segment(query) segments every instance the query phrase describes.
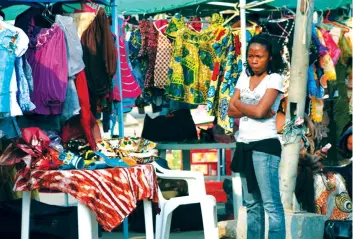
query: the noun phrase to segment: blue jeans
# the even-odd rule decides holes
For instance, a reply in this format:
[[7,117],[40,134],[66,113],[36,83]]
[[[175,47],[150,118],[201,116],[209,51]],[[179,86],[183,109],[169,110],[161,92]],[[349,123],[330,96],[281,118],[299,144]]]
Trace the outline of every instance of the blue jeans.
[[280,158],[276,156],[260,152],[254,151],[253,154],[253,162],[257,181],[259,187],[249,194],[248,190],[246,180],[243,176],[242,181],[244,197],[247,209],[247,239],[265,239],[265,210],[269,218],[269,226],[268,239],[285,239],[286,235],[285,228],[285,219],[283,206],[281,200],[279,188],[279,168]]

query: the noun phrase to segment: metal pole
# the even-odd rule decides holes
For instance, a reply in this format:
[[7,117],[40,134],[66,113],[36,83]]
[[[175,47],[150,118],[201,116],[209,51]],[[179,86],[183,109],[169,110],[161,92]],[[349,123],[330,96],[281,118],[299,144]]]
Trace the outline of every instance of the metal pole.
[[[242,186],[241,179],[241,175],[238,173],[232,173],[232,180],[233,200],[233,204],[234,220],[238,220],[238,213],[239,209],[243,204]],[[246,35],[246,16],[245,12],[246,10],[241,7],[246,5],[246,0],[240,0],[240,10],[241,32],[241,48],[242,64],[244,64],[246,60],[246,50],[247,46]],[[232,155],[234,152],[234,150],[232,150]],[[244,71],[244,66],[242,70]]]
[[[297,117],[304,118],[304,114],[307,89],[307,79],[309,59],[310,45],[312,33],[312,26],[314,6],[314,0],[298,0],[295,23],[294,40],[290,74],[291,78],[289,89],[287,110],[286,115],[286,120],[291,120]],[[293,211],[293,205],[294,199],[293,195],[295,189],[300,148],[300,143],[301,137],[297,136],[294,143],[284,146],[282,154],[282,158],[280,168],[280,181],[282,196],[282,200],[285,210]]]
[[[117,51],[117,71],[116,73],[119,92],[121,98],[121,102],[118,102],[118,115],[119,133],[119,137],[124,137],[124,123],[123,112],[122,97],[123,97],[122,93],[121,74],[120,53],[120,45],[119,32],[118,11],[118,0],[113,0],[111,5],[112,7],[112,32],[116,35],[117,41],[116,39],[115,44]],[[128,239],[129,237],[128,224],[128,218],[126,218],[123,222],[123,227],[124,239]]]
[[241,31],[241,45],[242,63],[244,64],[246,60],[246,51],[247,47],[246,34],[246,13],[246,9],[241,6],[246,6],[246,0],[240,0],[240,13]]
[[113,0],[112,3],[112,31],[116,36],[117,40],[115,42],[118,57],[117,58],[117,70],[116,74],[117,78],[117,82],[120,98],[121,96],[121,100],[122,101],[118,102],[118,115],[119,133],[119,137],[124,137],[124,117],[123,113],[122,94],[121,71],[120,56],[120,38],[119,31],[118,12],[118,8],[117,4],[118,0]]

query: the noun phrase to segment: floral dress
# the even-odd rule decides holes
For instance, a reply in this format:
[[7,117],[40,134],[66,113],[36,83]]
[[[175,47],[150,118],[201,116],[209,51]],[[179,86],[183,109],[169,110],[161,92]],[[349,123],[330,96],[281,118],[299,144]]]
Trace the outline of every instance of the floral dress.
[[239,67],[238,66],[236,50],[235,49],[234,38],[229,28],[220,28],[216,38],[211,45],[215,52],[216,58],[213,74],[211,79],[207,97],[207,110],[209,114],[216,117],[217,124],[223,128],[226,134],[231,134],[233,131],[234,118],[228,116],[229,101],[234,93],[239,74],[238,73],[238,68],[241,68],[241,61]]
[[214,50],[210,44],[211,40],[215,38],[215,34],[212,30],[212,26],[201,32],[194,32],[186,26],[182,17],[178,13],[171,21],[167,27],[166,34],[174,40],[174,48],[172,54],[168,75],[168,84],[166,87],[166,94],[170,99],[191,104],[205,104],[206,102],[210,81],[212,76],[216,57]]

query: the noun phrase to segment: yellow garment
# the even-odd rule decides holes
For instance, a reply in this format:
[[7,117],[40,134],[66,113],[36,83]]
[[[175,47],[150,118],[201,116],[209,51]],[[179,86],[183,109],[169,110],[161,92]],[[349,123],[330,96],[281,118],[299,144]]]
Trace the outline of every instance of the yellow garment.
[[323,100],[321,99],[316,99],[318,98],[314,97],[315,96],[311,97],[311,119],[315,122],[319,123],[322,122],[324,110],[323,108],[324,108]]
[[[330,80],[336,80],[336,72],[334,64],[332,59],[328,52],[323,56],[319,58],[320,67],[324,70],[324,74],[323,75],[320,79],[320,83],[323,88],[327,88],[327,81]],[[324,39],[320,30],[317,30],[316,33],[317,33],[317,37],[320,41],[320,43],[324,46],[326,46]]]
[[192,104],[205,104],[208,90],[213,71],[213,67],[216,60],[214,49],[212,49],[211,42],[215,39],[217,31],[221,26],[218,24],[211,24],[207,29],[200,32],[195,32],[185,26],[184,19],[180,16],[173,17],[167,28],[166,33],[168,36],[174,39],[174,47],[169,68],[168,81],[166,88],[166,94],[169,98],[174,100]]
[[340,39],[338,43],[338,45],[341,51],[341,55],[340,60],[343,65],[346,65],[350,63],[352,55],[352,47],[348,40],[343,31],[341,31]]
[[79,38],[81,39],[82,34],[83,34],[93,21],[95,19],[96,15],[96,13],[86,12],[82,13],[71,13],[67,15],[73,18],[75,23],[77,26]]
[[[208,92],[207,105],[207,110],[210,115],[216,117],[217,124],[223,128],[226,134],[232,134],[233,132],[234,119],[228,116],[229,101],[234,93],[239,74],[238,70],[239,68],[238,64],[239,64],[237,56],[235,52],[234,43],[234,38],[230,29],[226,28],[220,29],[216,35],[216,39],[211,43],[212,47],[215,51],[216,57],[215,59],[214,72]],[[241,60],[240,62],[240,69],[241,67]]]
[[352,31],[353,18],[349,18],[349,19],[345,21],[345,24],[349,27],[350,27],[349,31],[346,32],[345,35],[346,38],[351,49],[352,49],[352,41],[353,29]]

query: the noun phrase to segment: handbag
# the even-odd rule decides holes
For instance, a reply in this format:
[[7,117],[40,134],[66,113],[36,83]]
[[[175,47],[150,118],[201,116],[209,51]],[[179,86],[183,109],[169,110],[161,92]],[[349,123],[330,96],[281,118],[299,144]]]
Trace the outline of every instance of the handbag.
[[325,228],[324,239],[348,239],[352,238],[352,220],[327,220],[325,223]]
[[178,142],[198,140],[196,127],[189,109],[181,109],[164,116],[159,116],[153,119],[148,115],[145,116],[143,129],[142,134],[142,138],[144,138],[156,142]]

